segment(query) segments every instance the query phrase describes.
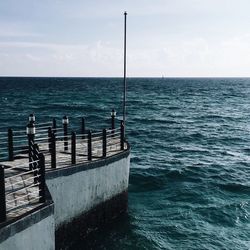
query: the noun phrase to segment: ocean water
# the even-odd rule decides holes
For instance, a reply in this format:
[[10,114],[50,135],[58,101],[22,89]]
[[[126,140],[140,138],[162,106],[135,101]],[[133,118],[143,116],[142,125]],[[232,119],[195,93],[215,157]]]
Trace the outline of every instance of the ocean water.
[[[127,112],[127,136],[132,148],[128,214],[120,218],[114,223],[99,231],[87,242],[76,242],[73,249],[204,249],[250,249],[250,83],[250,79],[230,78],[176,79],[132,78],[128,80]],[[110,125],[110,112],[113,107],[117,110],[118,118],[122,118],[122,78],[0,78],[0,127],[26,125],[28,115],[34,111],[39,123],[56,117],[59,122],[64,114],[68,115],[73,129],[80,127],[80,117],[85,116],[88,129],[99,129]]]

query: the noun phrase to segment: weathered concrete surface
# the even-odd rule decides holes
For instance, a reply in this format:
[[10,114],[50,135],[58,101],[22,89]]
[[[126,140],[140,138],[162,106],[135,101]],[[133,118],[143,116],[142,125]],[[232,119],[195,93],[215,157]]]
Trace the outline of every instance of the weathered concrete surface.
[[126,191],[128,187],[129,173],[130,157],[129,150],[126,150],[118,155],[95,162],[90,162],[87,164],[74,166],[72,167],[51,171],[46,173],[46,183],[55,204],[55,225],[57,229],[64,224],[69,222],[90,210],[92,208]]
[[34,250],[32,249],[41,250],[54,250],[55,248],[54,227],[54,220],[52,215],[38,223],[34,224],[23,231],[18,233],[13,236],[9,238],[1,244],[0,245],[0,249],[13,250]]
[[13,222],[9,221],[0,225],[0,249],[12,250],[16,249],[25,250],[34,249],[49,250],[55,248],[55,231],[56,235],[57,249],[65,249],[73,240],[86,235],[109,221],[127,209],[127,191],[129,178],[130,156],[129,146],[126,150],[114,155],[95,161],[73,165],[56,169],[52,169],[46,172],[46,182],[48,189],[47,200],[45,204],[23,215]]
[[7,250],[34,250],[32,249],[41,250],[51,250],[55,249],[55,226],[53,212],[53,204],[49,204],[33,212],[26,215],[18,220],[3,226],[0,230],[0,249]]
[[64,224],[56,230],[56,236],[55,234],[56,244],[55,242],[56,249],[74,249],[72,245],[75,245],[78,241],[84,242],[85,240],[88,241],[93,232],[110,223],[116,218],[123,213],[127,212],[127,208],[128,196],[127,191],[122,192],[124,193],[119,194],[105,202],[98,205],[89,211],[79,216],[74,218],[71,222]]

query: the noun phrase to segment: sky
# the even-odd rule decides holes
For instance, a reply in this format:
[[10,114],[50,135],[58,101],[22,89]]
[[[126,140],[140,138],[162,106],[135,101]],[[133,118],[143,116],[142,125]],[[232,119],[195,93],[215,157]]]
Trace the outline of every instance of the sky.
[[128,11],[127,22],[127,76],[133,77],[250,77],[250,0],[128,0],[124,1],[114,0],[21,0],[0,0],[0,76],[40,76],[93,77],[123,77],[123,39],[124,11]]

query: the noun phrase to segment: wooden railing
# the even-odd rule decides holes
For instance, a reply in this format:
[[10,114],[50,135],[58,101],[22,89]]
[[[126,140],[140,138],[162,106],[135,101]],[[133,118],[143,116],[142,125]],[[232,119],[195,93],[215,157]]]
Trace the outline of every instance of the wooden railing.
[[[55,119],[51,122],[36,124],[34,114],[30,115],[28,124],[25,130],[21,128],[10,129],[6,132],[0,132],[0,223],[4,221],[13,214],[22,213],[28,209],[45,202],[45,173],[46,169],[53,169],[66,166],[66,167],[108,157],[125,149],[124,126],[123,121],[120,121],[120,126],[115,129],[115,113],[112,109],[111,116],[111,128],[98,131],[85,130],[85,119],[81,119],[81,126],[80,132],[71,132],[69,135],[69,120],[65,115],[62,120],[62,128],[58,127]],[[13,169],[10,165],[13,164]]]

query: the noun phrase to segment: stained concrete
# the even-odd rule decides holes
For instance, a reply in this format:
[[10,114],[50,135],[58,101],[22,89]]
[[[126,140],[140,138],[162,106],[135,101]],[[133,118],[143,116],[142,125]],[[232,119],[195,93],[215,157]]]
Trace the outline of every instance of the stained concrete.
[[55,250],[54,218],[52,214],[44,219],[37,223],[31,225],[24,230],[17,233],[10,237],[6,240],[4,242],[0,243],[0,249],[7,250],[34,250],[32,249],[39,250]]
[[[72,228],[77,225],[81,233],[85,234],[88,230],[87,226],[89,221],[91,226],[93,216],[96,227],[106,221],[118,215],[121,211],[125,211],[127,206],[127,192],[129,176],[130,156],[130,150],[128,145],[125,151],[115,152],[115,155],[95,161],[62,167],[58,169],[51,169],[46,172],[46,183],[53,200],[54,204],[45,204],[33,211],[22,215],[15,220],[0,224],[0,249],[12,250],[17,249],[23,250],[36,249],[40,250],[54,249],[55,245],[55,231],[58,239],[63,235],[67,238],[70,234]],[[53,206],[55,210],[53,214]]]
[[46,173],[46,184],[53,198],[55,206],[55,221],[56,229],[62,225],[69,222],[78,216],[88,211],[97,205],[102,203],[123,192],[128,189],[129,172],[130,158],[129,149],[113,159],[110,156],[110,161],[106,159],[99,162],[91,162],[87,165],[79,165],[66,169],[68,168],[52,171]]
[[34,209],[32,212],[28,212],[22,215],[22,217],[10,220],[0,224],[0,249],[9,250],[34,250],[32,249],[44,250],[46,249],[51,250],[55,248],[55,234],[54,211],[54,205],[51,200],[47,200],[47,202]]
[[73,246],[80,242],[83,247],[87,241],[93,236],[95,231],[107,225],[112,223],[114,219],[115,219],[122,214],[126,213],[127,209],[128,195],[127,191],[125,191],[119,194],[104,202],[96,206],[92,209],[87,212],[83,213],[79,216],[75,217],[71,222],[64,224],[57,229],[55,237],[56,243],[56,249],[74,249]]

